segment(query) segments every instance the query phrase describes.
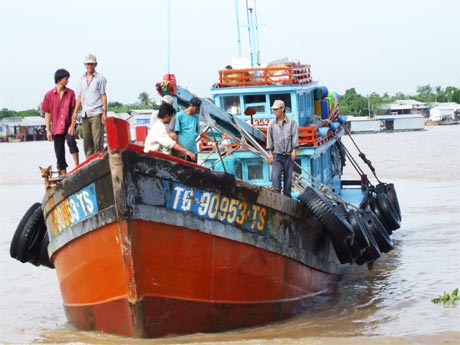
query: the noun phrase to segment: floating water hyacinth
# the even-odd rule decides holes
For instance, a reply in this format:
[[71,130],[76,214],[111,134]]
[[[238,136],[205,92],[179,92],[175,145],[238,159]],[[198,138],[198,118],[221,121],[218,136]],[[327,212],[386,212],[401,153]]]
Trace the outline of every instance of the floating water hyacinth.
[[443,295],[432,299],[432,303],[437,304],[443,303],[444,304],[450,304],[455,306],[455,301],[456,301],[460,300],[460,296],[458,294],[458,288],[454,290],[453,290],[451,294],[449,294],[445,292],[444,293]]

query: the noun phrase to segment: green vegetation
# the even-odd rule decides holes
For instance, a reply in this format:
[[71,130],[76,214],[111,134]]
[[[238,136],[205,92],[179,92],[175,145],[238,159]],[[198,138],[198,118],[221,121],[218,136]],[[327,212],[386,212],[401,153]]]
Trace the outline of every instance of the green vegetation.
[[116,113],[128,113],[132,110],[141,109],[157,109],[160,107],[152,100],[147,92],[141,92],[138,97],[139,102],[130,104],[123,104],[119,102],[108,102],[108,111],[112,111]]
[[355,88],[348,89],[341,97],[339,102],[340,108],[340,113],[349,115],[360,116],[371,116],[383,114],[386,112],[382,107],[382,105],[398,100],[413,99],[424,103],[443,102],[453,102],[460,103],[460,88],[449,86],[444,89],[439,86],[433,88],[429,85],[417,86],[417,93],[414,95],[405,95],[400,92],[397,93],[393,96],[389,96],[387,92],[382,95],[380,95],[374,92],[366,97],[361,95],[356,92]]
[[31,109],[22,111],[18,111],[10,110],[6,108],[1,109],[0,112],[0,119],[4,118],[5,117],[18,117],[35,116],[39,116],[40,114],[40,110],[37,106],[37,109]]
[[450,294],[449,294],[445,292],[444,293],[443,295],[432,299],[432,303],[437,304],[443,303],[444,304],[450,304],[455,305],[455,301],[456,301],[460,300],[460,296],[458,295],[459,289],[457,288]]
[[[450,86],[443,88],[440,86],[433,87],[429,85],[417,86],[417,91],[415,95],[406,95],[400,92],[392,96],[387,93],[380,95],[374,92],[369,95],[364,96],[357,93],[355,88],[351,88],[345,91],[344,95],[342,95],[339,102],[340,106],[340,113],[355,116],[371,116],[383,114],[385,111],[382,107],[383,104],[390,103],[396,100],[413,99],[418,101],[427,103],[438,102],[453,102],[460,103],[460,88]],[[118,113],[128,113],[132,110],[149,108],[158,109],[159,106],[152,100],[147,92],[141,92],[138,97],[138,102],[130,104],[125,104],[115,101],[108,103],[108,111],[112,111]],[[6,117],[19,117],[40,115],[40,110],[38,106],[36,109],[32,109],[21,111],[10,110],[5,108],[0,110],[0,119]]]
[[[158,109],[159,107],[154,101],[150,99],[148,92],[142,92],[138,97],[139,102],[130,104],[124,104],[116,101],[108,103],[108,111],[112,111],[116,113],[128,113],[132,110],[141,109]],[[8,117],[19,117],[34,116],[38,116],[42,115],[39,105],[36,109],[32,109],[21,111],[17,111],[4,108],[0,110],[0,119]]]

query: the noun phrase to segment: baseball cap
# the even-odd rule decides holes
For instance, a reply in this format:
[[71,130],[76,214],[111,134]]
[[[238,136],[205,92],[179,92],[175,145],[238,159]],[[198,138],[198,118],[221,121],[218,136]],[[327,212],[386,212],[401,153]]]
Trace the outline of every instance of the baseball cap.
[[169,95],[164,95],[162,98],[162,102],[165,102],[171,105],[173,105],[173,98]]
[[284,108],[285,108],[285,103],[281,100],[275,100],[271,108],[273,109]]
[[93,63],[96,64],[97,62],[96,56],[92,54],[88,54],[85,58],[84,62],[85,64],[89,63]]

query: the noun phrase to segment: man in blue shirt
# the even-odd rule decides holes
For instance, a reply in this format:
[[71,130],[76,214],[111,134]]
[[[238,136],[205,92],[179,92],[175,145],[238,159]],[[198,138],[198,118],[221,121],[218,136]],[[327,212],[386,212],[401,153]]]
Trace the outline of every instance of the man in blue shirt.
[[199,115],[198,115],[202,101],[198,97],[193,97],[190,102],[189,106],[184,110],[176,114],[175,127],[175,131],[178,136],[178,140],[181,145],[188,150],[196,154],[197,152],[196,138],[199,134]]

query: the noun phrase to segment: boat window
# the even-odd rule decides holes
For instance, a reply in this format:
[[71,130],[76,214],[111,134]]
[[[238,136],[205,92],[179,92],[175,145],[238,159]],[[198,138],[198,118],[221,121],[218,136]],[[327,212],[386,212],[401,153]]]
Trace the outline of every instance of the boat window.
[[242,172],[242,165],[240,160],[235,160],[235,174],[236,178],[241,180],[243,179]]
[[241,113],[240,99],[239,96],[224,96],[226,97],[222,97],[222,103],[223,107],[227,112],[232,114],[233,115],[240,115]]
[[288,93],[284,94],[272,94],[268,97],[270,97],[270,107],[274,102],[276,100],[282,100],[285,104],[285,112],[287,113],[291,113],[292,111],[291,95]]
[[263,163],[261,162],[250,162],[252,163],[247,163],[248,179],[249,180],[257,180],[262,179],[264,178],[263,171]]
[[253,108],[256,112],[257,113],[266,113],[266,95],[264,94],[257,94],[253,95],[248,95],[244,96],[244,99],[245,107],[249,107]]

